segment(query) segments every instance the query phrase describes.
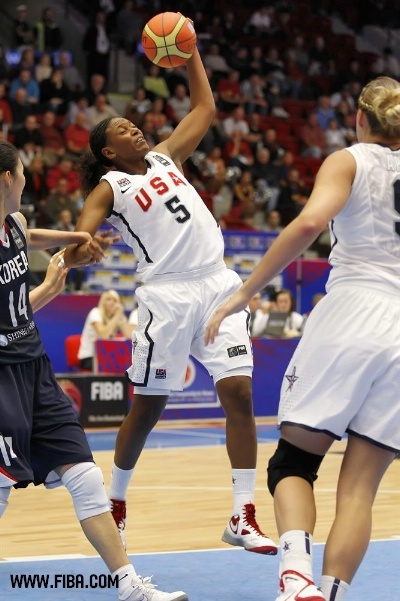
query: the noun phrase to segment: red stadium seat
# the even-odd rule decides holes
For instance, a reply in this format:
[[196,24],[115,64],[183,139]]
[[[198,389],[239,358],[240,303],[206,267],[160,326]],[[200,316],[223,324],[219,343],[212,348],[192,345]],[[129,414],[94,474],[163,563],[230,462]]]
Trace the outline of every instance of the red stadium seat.
[[78,354],[80,343],[81,338],[81,334],[76,334],[68,336],[65,340],[65,346],[66,358],[67,366],[69,371],[80,371],[80,362],[78,358]]

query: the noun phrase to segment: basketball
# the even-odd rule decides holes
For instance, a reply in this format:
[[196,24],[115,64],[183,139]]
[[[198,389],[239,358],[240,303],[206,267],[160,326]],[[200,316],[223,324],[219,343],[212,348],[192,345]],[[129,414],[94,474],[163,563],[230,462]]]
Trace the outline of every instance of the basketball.
[[171,12],[165,12],[156,15],[148,21],[143,30],[142,35],[142,43],[143,51],[149,60],[161,67],[168,68],[180,66],[186,62],[192,55],[196,46],[196,33],[191,21],[179,13]]

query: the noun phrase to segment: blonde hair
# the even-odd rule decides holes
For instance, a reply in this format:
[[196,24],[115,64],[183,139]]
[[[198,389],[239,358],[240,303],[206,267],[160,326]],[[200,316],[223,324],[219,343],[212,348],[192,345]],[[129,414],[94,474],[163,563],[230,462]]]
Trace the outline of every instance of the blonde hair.
[[371,130],[372,134],[381,136],[390,139],[396,139],[400,138],[400,83],[393,78],[382,76],[373,80],[366,85],[361,92],[358,102],[359,108],[366,114]]
[[110,318],[106,316],[105,309],[105,302],[108,297],[111,297],[118,302],[120,302],[120,296],[117,291],[111,289],[102,293],[99,300],[98,307],[100,311],[102,319],[102,323],[105,324],[109,321]]

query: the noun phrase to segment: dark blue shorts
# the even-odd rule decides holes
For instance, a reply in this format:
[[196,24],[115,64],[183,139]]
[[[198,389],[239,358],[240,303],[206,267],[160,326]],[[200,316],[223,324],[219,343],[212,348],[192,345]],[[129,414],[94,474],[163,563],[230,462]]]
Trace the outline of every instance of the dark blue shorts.
[[13,485],[17,488],[27,486],[31,481],[37,485],[43,483],[49,473],[58,466],[93,461],[93,457],[84,432],[72,407],[56,380],[51,364],[47,356],[44,355],[32,361],[14,365],[0,365],[0,485]]

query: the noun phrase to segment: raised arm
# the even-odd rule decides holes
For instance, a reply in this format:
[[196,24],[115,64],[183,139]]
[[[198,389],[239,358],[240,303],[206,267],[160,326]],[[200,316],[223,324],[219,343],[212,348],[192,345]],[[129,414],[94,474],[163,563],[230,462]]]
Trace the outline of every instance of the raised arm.
[[189,89],[191,104],[191,111],[177,126],[168,139],[156,146],[154,150],[156,150],[171,157],[178,165],[184,163],[189,156],[193,153],[209,128],[213,120],[215,112],[215,106],[214,97],[198,50],[196,49],[192,56],[187,63],[187,68],[189,79]]
[[253,295],[262,289],[291,262],[304,252],[323,230],[328,222],[345,206],[350,192],[356,169],[356,165],[354,157],[344,149],[331,155],[325,160],[318,173],[313,191],[307,203],[299,216],[295,219],[284,229],[271,246],[252,273],[240,289],[224,304],[214,313],[206,327],[205,344],[212,343],[218,333],[220,325],[224,318],[245,308]]

